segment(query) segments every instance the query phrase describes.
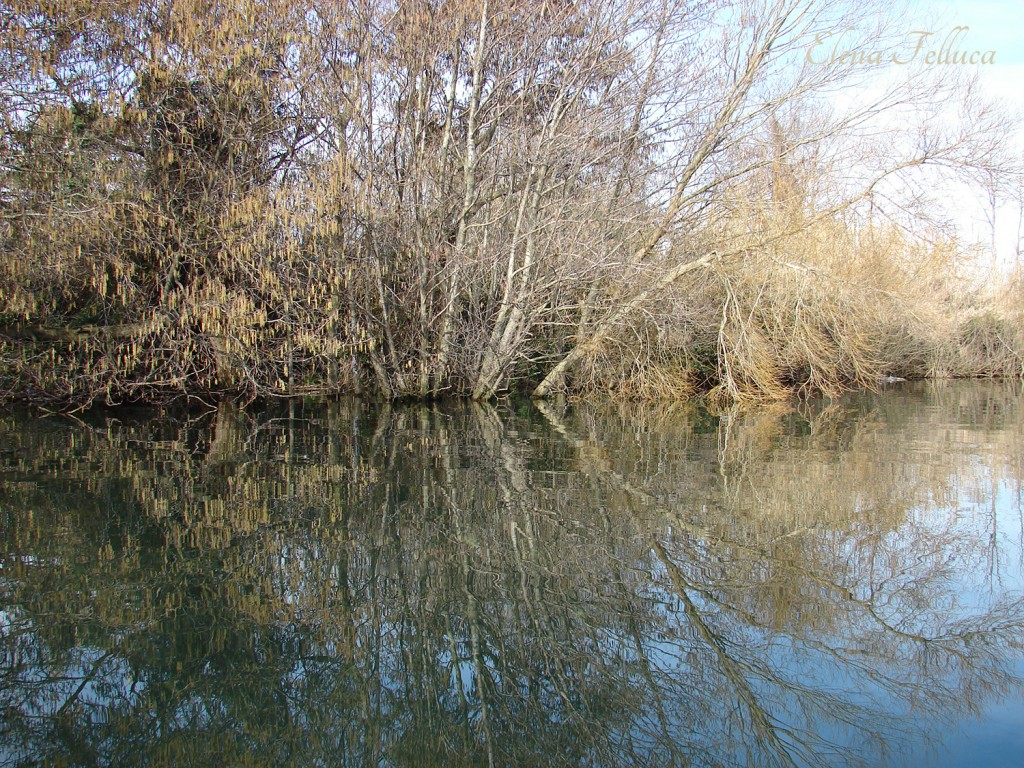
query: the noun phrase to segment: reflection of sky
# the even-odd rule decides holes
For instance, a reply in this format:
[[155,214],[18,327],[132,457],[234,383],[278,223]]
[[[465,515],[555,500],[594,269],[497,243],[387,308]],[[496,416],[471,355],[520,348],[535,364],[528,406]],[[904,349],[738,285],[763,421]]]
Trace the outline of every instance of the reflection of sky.
[[965,591],[961,593],[961,600],[969,606],[989,607],[993,599],[1001,594],[1024,595],[1024,519],[1022,515],[1020,489],[1009,482],[993,482],[994,489],[991,497],[981,499],[968,507],[963,518],[964,525],[974,527],[978,538],[985,535],[993,537],[996,545],[987,552],[985,557],[971,573],[974,578],[973,582],[964,582]]
[[[959,544],[956,554],[958,567],[948,593],[955,601],[946,619],[951,622],[966,615],[975,615],[1011,601],[1024,598],[1024,515],[1021,504],[1021,486],[983,458],[999,448],[988,444],[986,431],[951,423],[948,432],[948,451],[976,454],[968,472],[969,484],[958,482],[959,498],[955,509],[931,504],[926,509],[914,511],[916,525],[934,535],[947,531],[955,535]],[[990,701],[976,717],[965,716],[948,724],[938,733],[940,737],[907,752],[907,759],[899,764],[913,768],[976,765],[992,768],[1017,768],[1024,753],[1024,699],[1017,690],[1004,701]],[[1016,662],[1006,665],[1011,673],[1024,678],[1024,660],[1018,658]]]
[[[50,652],[31,630],[31,623],[15,620],[11,624],[12,614],[2,611],[5,620],[18,634],[17,642],[5,646],[4,666],[16,672],[4,680],[4,686],[0,688],[0,711],[7,707],[31,719],[40,721],[56,716],[70,708],[73,713],[83,708],[93,725],[105,725],[117,714],[130,711],[143,702],[145,682],[137,679],[128,661],[93,647],[76,647],[68,656],[66,662],[49,669],[26,661],[30,659],[47,658]],[[0,766],[32,764],[53,746],[45,742],[35,743],[34,737],[18,744],[4,738],[4,729],[0,726]]]
[[[719,511],[699,515],[700,524],[688,525],[684,516],[693,498],[681,491],[674,519],[678,526],[639,527],[610,541],[609,562],[581,563],[586,573],[613,574],[611,580],[573,579],[574,565],[547,581],[547,569],[517,571],[507,584],[487,569],[472,593],[477,632],[456,612],[443,635],[435,637],[436,623],[418,624],[390,589],[388,558],[375,571],[373,545],[356,538],[342,570],[333,541],[275,531],[280,544],[267,549],[277,598],[294,611],[297,623],[261,637],[279,639],[291,717],[307,728],[315,728],[321,690],[357,689],[361,670],[369,674],[374,704],[393,732],[415,726],[407,697],[421,689],[439,695],[440,713],[459,713],[465,701],[472,726],[484,722],[474,656],[494,682],[494,707],[516,728],[534,708],[569,733],[591,712],[577,709],[574,692],[624,694],[606,701],[613,741],[656,753],[670,736],[697,755],[696,764],[743,764],[756,743],[744,722],[739,689],[745,685],[785,731],[781,739],[799,753],[799,739],[819,748],[822,761],[796,759],[798,765],[839,764],[852,753],[872,754],[860,741],[880,732],[906,753],[889,761],[895,765],[1013,765],[1022,737],[1010,727],[1024,718],[1021,699],[987,705],[981,720],[962,716],[958,684],[970,676],[938,652],[929,668],[916,646],[880,629],[862,605],[870,601],[891,625],[935,636],[959,620],[988,612],[1001,596],[1019,599],[1024,588],[1020,492],[1007,467],[1017,467],[1021,436],[1007,402],[994,397],[982,408],[970,400],[897,409],[907,424],[867,418],[852,437],[872,438],[852,443],[879,478],[896,472],[894,514],[822,515],[800,530],[807,548],[773,550],[777,532],[767,516],[765,538],[746,539],[753,521],[734,529],[722,522],[729,509],[715,494],[705,499]],[[147,689],[118,655],[103,659],[97,648],[79,647],[48,667],[26,669],[25,680],[55,679],[52,687],[25,686],[25,712],[51,714],[86,680],[78,698],[93,710],[90,723],[101,724],[105,708],[122,707],[127,717],[147,717],[160,681]],[[726,464],[732,474],[766,486],[779,475],[817,482],[795,502],[820,497],[822,487],[854,470],[857,458],[842,440],[822,446],[821,437],[809,429],[777,436],[784,448]],[[354,580],[355,607],[351,620],[364,647],[374,648],[372,670],[347,657],[352,649],[318,638],[333,614],[316,607],[329,584],[377,573],[376,583]],[[168,726],[182,732],[224,727],[238,714],[225,704],[235,693],[212,687],[197,693],[183,692]],[[552,624],[539,633],[517,619],[516,596],[526,583],[581,588],[550,592]],[[559,509],[586,522],[580,500],[614,501],[585,484],[573,486],[563,474]],[[659,495],[652,444],[626,477]],[[771,608],[744,599],[748,589],[781,586],[785,602],[775,625]],[[678,446],[657,467],[693,460],[698,475],[724,460],[713,445],[712,456],[679,459],[698,445]],[[36,643],[27,619],[12,609],[0,615],[0,637],[25,622],[24,642]],[[543,467],[528,476],[555,481],[540,453],[525,449],[519,458]],[[402,652],[423,647],[423,668],[409,666]],[[603,613],[620,605],[617,595],[634,610],[620,619]],[[881,409],[902,401],[894,394],[866,400]],[[498,472],[483,454],[465,469]],[[679,596],[669,560],[691,587]],[[590,661],[557,669],[548,662],[566,658]],[[455,604],[444,598],[439,606],[461,605],[467,586],[460,581]],[[980,638],[978,669],[986,673],[985,638]],[[807,609],[835,603],[817,622]],[[112,646],[128,650],[137,627]],[[802,551],[827,553],[820,561],[799,559]],[[863,718],[843,727],[848,706]],[[715,542],[735,534],[736,552]],[[982,414],[997,414],[997,428],[983,424]],[[725,678],[732,663],[743,686]],[[435,690],[434,667],[448,673]],[[666,551],[664,562],[650,543],[652,537]],[[830,471],[799,473],[813,463]],[[660,694],[633,701],[633,692]],[[861,497],[854,489],[842,507]],[[238,631],[252,632],[248,616]],[[510,429],[509,445],[521,445]],[[430,551],[415,547],[396,554]]]
[[[1024,704],[1017,698],[987,707],[983,715],[948,731],[941,747],[942,760],[945,764],[953,766],[983,766],[987,768],[1019,768],[1024,751],[1024,729],[1020,728],[1024,720]],[[906,763],[906,768],[933,768],[936,764],[934,755],[921,755],[921,759]],[[1016,673],[1024,677],[1024,661],[1018,663]]]
[[[1023,736],[1013,728],[1024,720],[1024,702],[1017,691],[1006,701],[994,700],[978,718],[914,703],[933,694],[953,697],[964,680],[940,647],[958,648],[958,641],[937,642],[930,651],[885,631],[852,603],[839,608],[847,612],[827,636],[810,637],[733,624],[735,617],[695,592],[691,594],[696,609],[709,626],[721,631],[728,652],[743,670],[760,672],[746,678],[754,697],[772,718],[795,765],[810,766],[831,749],[838,754],[858,754],[870,764],[873,735],[883,739],[886,764],[942,766],[966,765],[1015,766]],[[885,548],[908,556],[905,570],[879,588],[893,599],[876,594],[872,602],[889,610],[878,614],[893,628],[932,637],[964,631],[962,623],[1022,597],[1022,519],[1017,488],[1000,481],[992,498],[950,507],[933,506],[909,511],[907,524],[887,535]],[[646,637],[648,656],[662,680],[685,678],[687,648],[695,645],[685,628],[681,633]],[[918,542],[933,540],[959,543],[933,551],[936,569],[941,575],[940,600],[921,612],[904,605],[898,596],[916,591],[929,547],[918,549]],[[688,626],[688,622],[670,591],[653,590],[668,625]],[[895,644],[896,656],[879,666],[880,656],[858,654],[857,645]],[[923,681],[915,665],[931,653],[939,664]],[[963,759],[979,741],[986,743],[985,760],[977,764]],[[851,727],[840,713],[827,709],[832,696],[835,704],[858,716]],[[1018,675],[1024,673],[1024,660],[1007,666]],[[669,583],[668,574],[655,571],[654,582]],[[805,752],[801,743],[814,745],[813,751]],[[816,697],[819,710],[807,706]],[[938,672],[949,662],[948,675]],[[707,673],[701,683],[708,687]]]
[[[956,568],[948,594],[954,602],[947,606],[947,627],[964,617],[983,613],[1024,597],[1024,518],[1021,508],[1019,487],[1007,481],[992,480],[992,495],[972,502],[965,498],[957,509],[935,508],[916,514],[916,525],[934,534],[951,533],[968,545],[956,552]],[[964,716],[952,719],[906,752],[899,762],[909,768],[976,765],[992,768],[1017,768],[1024,753],[1024,732],[1019,728],[1024,719],[1024,699],[1017,690],[1004,701],[988,701],[978,717]],[[1024,659],[1007,665],[1009,672],[1024,678]],[[921,717],[920,713],[907,712],[908,717]],[[949,678],[947,684],[956,685],[955,680]]]

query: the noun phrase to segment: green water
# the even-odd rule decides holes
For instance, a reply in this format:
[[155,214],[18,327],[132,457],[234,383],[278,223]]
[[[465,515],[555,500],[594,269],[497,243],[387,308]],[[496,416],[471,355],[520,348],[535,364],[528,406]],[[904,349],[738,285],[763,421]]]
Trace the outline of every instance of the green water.
[[786,408],[714,414],[695,406],[450,404],[384,407],[366,403],[294,404],[269,411],[178,414],[123,410],[74,420],[15,413],[0,417],[0,765],[476,766],[1019,765],[1024,753],[1024,516],[1024,398],[1013,384],[940,382]]

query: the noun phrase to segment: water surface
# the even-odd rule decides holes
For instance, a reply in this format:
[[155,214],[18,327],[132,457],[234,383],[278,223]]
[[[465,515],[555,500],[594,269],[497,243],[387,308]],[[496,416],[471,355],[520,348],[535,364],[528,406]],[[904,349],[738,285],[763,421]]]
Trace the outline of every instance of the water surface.
[[186,418],[149,411],[90,414],[83,422],[16,413],[0,416],[0,765],[361,765],[675,765],[684,766],[957,765],[1018,766],[1024,751],[1024,517],[1024,399],[1015,385],[938,383],[785,408],[713,414],[697,406],[454,404],[390,407],[359,403],[304,404],[247,414],[228,407]]

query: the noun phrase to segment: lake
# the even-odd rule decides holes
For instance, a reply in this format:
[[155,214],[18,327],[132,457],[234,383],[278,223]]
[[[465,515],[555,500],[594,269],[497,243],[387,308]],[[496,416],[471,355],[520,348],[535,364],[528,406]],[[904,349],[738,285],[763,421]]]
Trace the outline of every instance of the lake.
[[229,406],[186,412],[123,409],[68,418],[8,411],[0,420],[0,765],[463,766],[642,766],[1020,765],[1024,751],[1024,397],[1018,382],[937,382],[897,385],[885,391],[743,411],[712,412],[697,404],[554,403],[386,405],[363,402],[294,402],[246,412]]

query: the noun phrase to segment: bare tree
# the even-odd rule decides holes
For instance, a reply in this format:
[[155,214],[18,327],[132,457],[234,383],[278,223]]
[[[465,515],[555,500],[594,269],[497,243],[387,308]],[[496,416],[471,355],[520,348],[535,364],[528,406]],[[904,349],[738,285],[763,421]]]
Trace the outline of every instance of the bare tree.
[[[872,341],[851,351],[808,342],[818,362],[812,375],[793,374],[792,349],[743,287],[757,282],[778,289],[775,305],[792,314],[806,294],[783,296],[788,270],[844,281],[824,264],[791,257],[827,231],[851,244],[871,233],[860,206],[898,218],[927,204],[926,183],[908,181],[924,167],[1000,177],[997,118],[975,103],[945,129],[930,127],[926,106],[956,88],[920,68],[894,84],[894,64],[875,58],[820,60],[821,41],[836,30],[857,29],[850,43],[888,50],[906,42],[902,29],[838,2],[743,0],[710,9],[684,0],[589,0],[575,4],[358,0],[325,6],[299,0],[189,3],[10,4],[4,9],[2,185],[0,276],[0,377],[7,397],[32,394],[73,403],[189,393],[292,394],[355,391],[425,399],[453,393],[481,400],[530,381],[538,398],[567,386],[570,373],[588,367],[591,382],[653,368],[711,371],[700,384],[723,383],[722,393],[774,390],[790,376],[813,388],[869,379],[885,351]],[[842,320],[815,333],[861,339],[873,335]],[[742,359],[759,338],[769,363],[755,374]],[[707,295],[683,296],[710,278],[717,282]],[[717,337],[715,361],[704,360],[708,337]],[[857,94],[828,109],[831,93]],[[645,347],[630,357],[625,350],[639,338]]]

